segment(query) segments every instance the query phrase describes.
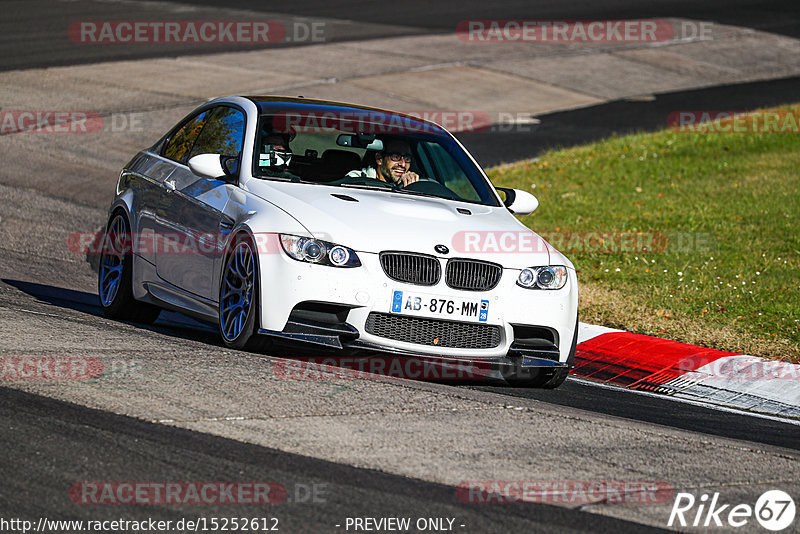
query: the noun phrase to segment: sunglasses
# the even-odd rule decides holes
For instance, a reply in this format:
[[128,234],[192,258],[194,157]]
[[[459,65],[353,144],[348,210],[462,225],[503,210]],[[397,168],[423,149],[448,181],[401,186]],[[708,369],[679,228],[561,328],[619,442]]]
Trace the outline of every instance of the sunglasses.
[[406,153],[402,154],[398,152],[391,152],[386,154],[391,161],[397,162],[403,160],[407,163],[411,163],[412,159],[411,154]]

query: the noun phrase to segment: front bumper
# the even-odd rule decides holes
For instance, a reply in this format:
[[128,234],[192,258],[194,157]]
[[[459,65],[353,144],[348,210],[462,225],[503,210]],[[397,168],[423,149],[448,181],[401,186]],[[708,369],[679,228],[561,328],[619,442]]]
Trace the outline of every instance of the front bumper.
[[[394,281],[386,276],[380,264],[378,254],[358,252],[363,266],[355,268],[337,268],[294,261],[280,251],[259,256],[261,302],[260,333],[328,347],[360,349],[399,355],[436,357],[458,360],[484,360],[522,362],[529,366],[552,366],[566,363],[572,343],[577,319],[578,291],[574,269],[569,269],[569,281],[562,290],[550,291],[525,289],[516,284],[519,269],[505,269],[498,285],[490,291],[481,292],[458,290],[448,287],[443,279],[433,286],[422,286]],[[414,342],[375,335],[374,323],[368,328],[371,315],[408,317],[392,312],[392,298],[396,291],[434,295],[443,299],[477,299],[489,301],[486,320],[465,322],[439,317],[433,314],[418,318],[435,333],[435,327],[440,324],[443,332],[457,323],[485,325],[497,330],[499,334],[496,346],[485,348],[439,346],[418,336]],[[298,319],[296,310],[309,305],[341,310],[336,319],[328,322]],[[552,332],[548,339],[531,338],[530,332]],[[443,269],[447,258],[440,258]]]

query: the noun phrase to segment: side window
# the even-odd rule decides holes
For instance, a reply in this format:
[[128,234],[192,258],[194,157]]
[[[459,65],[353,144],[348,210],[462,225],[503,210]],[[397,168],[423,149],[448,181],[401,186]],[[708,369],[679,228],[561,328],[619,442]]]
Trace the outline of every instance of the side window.
[[162,154],[166,157],[184,163],[188,160],[188,155],[201,131],[209,113],[205,111],[188,120],[169,140],[164,148]]
[[244,114],[235,108],[220,106],[211,111],[209,117],[189,154],[189,158],[199,154],[217,154],[236,157],[240,155],[243,143],[245,121]]

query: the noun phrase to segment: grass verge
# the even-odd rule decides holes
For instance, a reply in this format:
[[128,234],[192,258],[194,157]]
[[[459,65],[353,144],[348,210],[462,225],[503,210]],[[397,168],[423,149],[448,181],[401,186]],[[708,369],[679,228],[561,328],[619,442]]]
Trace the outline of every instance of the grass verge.
[[[584,146],[549,151],[534,159],[491,169],[489,175],[495,185],[526,190],[540,198],[539,210],[520,219],[562,251],[577,265],[581,287],[580,316],[582,321],[714,348],[800,363],[800,136],[796,133],[688,133],[666,130],[659,132],[614,137]],[[772,110],[800,117],[800,104]]]

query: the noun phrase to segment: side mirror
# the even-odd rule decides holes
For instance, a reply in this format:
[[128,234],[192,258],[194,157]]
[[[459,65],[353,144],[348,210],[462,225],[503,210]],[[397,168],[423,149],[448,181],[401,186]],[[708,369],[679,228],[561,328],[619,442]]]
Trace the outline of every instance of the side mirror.
[[504,205],[515,215],[525,215],[533,213],[538,208],[539,202],[535,196],[523,190],[507,188],[496,188],[505,193]]
[[198,176],[209,179],[224,179],[228,181],[238,173],[238,159],[227,156],[222,156],[218,154],[200,154],[189,159],[188,164],[191,171]]

